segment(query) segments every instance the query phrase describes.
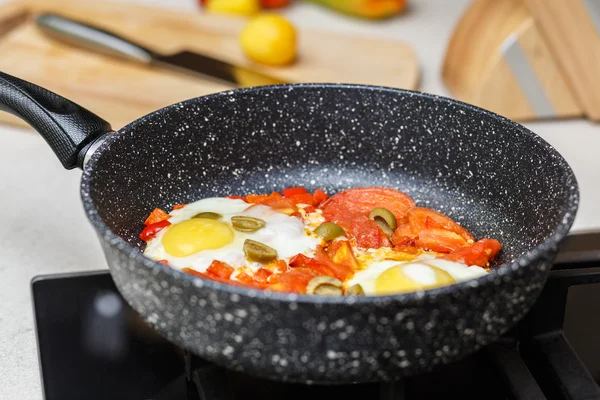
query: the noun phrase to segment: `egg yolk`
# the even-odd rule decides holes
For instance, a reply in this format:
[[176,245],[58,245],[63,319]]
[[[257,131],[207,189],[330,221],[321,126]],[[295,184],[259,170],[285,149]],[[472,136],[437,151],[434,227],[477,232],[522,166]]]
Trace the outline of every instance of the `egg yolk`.
[[405,264],[393,266],[387,269],[378,276],[375,281],[375,291],[377,295],[381,295],[411,292],[429,289],[452,284],[457,281],[447,272],[434,266],[418,264]]
[[212,219],[198,218],[194,218],[189,220],[170,226],[162,237],[162,243],[166,252],[172,256],[177,257],[185,257],[203,250],[216,249],[220,248],[232,242],[234,238],[234,234],[231,228],[227,224]]

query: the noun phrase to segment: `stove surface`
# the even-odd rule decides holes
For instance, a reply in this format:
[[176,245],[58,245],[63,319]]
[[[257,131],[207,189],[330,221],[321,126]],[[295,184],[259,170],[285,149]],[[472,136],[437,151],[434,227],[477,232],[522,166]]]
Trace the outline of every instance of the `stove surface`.
[[223,399],[321,399],[362,397],[372,399],[439,399],[450,395],[466,399],[584,399],[600,398],[600,390],[594,380],[600,380],[600,345],[595,339],[600,331],[600,257],[593,249],[600,244],[600,235],[592,237],[583,235],[566,243],[544,291],[531,313],[512,331],[495,343],[456,363],[440,366],[432,372],[409,378],[399,382],[328,386],[289,384],[257,378],[228,371],[196,357],[162,338],[145,324],[120,296],[108,272],[102,271],[36,277],[32,283],[41,376],[46,400],[84,399],[172,400]]

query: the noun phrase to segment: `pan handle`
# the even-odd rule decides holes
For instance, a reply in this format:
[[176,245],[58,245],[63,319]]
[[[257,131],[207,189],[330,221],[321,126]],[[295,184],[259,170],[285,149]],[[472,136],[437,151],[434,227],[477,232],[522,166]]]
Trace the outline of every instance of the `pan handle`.
[[36,85],[4,73],[0,72],[0,110],[10,113],[22,119],[38,131],[47,142],[66,169],[83,168],[86,151],[98,137],[112,131],[110,124],[93,113],[58,95]]

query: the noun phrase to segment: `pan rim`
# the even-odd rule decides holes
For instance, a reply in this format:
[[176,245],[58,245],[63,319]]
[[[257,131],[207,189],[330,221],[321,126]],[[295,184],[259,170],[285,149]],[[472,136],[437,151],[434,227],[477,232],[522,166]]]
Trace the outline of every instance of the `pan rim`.
[[[546,254],[552,253],[568,233],[575,219],[578,210],[580,195],[578,184],[572,168],[564,158],[553,146],[540,136],[522,125],[498,114],[464,102],[439,95],[404,89],[373,85],[334,83],[300,83],[296,84],[269,85],[227,90],[178,102],[154,111],[128,124],[109,137],[92,155],[84,169],[80,186],[80,191],[85,213],[96,231],[103,239],[133,260],[138,262],[153,272],[166,274],[177,280],[187,281],[189,285],[260,300],[314,304],[365,305],[387,305],[391,303],[405,305],[413,305],[428,298],[469,292],[480,286],[491,284],[506,275],[512,274]],[[126,241],[113,232],[99,216],[91,195],[90,181],[101,154],[124,132],[134,129],[147,118],[161,114],[175,107],[180,108],[206,100],[226,96],[234,96],[239,93],[247,93],[277,90],[292,90],[296,88],[367,90],[389,92],[430,99],[465,108],[512,126],[538,143],[554,156],[564,169],[566,181],[572,183],[568,188],[568,197],[561,210],[561,220],[549,235],[540,243],[510,262],[502,264],[483,276],[446,286],[422,291],[381,296],[319,296],[261,290],[231,285],[188,274],[161,264],[147,257],[135,246]]]

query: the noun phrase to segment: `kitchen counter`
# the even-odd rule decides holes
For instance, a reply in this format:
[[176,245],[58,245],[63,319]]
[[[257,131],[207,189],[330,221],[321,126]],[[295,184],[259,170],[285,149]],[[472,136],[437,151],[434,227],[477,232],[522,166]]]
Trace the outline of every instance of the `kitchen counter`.
[[[78,195],[80,171],[64,171],[45,142],[33,131],[0,125],[0,181],[2,185],[0,208],[4,213],[0,227],[0,399],[42,399],[30,290],[30,280],[37,275],[63,272],[104,269],[106,265],[94,232],[84,216]],[[403,16],[392,20],[376,23],[348,18],[310,4],[299,4],[284,11],[299,27],[314,27],[403,40],[413,45],[419,58],[422,71],[421,91],[448,95],[440,79],[440,71],[446,45],[449,35],[468,1],[424,0],[412,0],[413,8]],[[595,205],[600,204],[600,159],[597,155],[600,144],[600,126],[584,120],[531,122],[525,125],[543,137],[560,151],[575,171],[581,190],[581,205],[572,231],[600,230],[600,209]],[[193,0],[169,1],[169,6],[193,11],[197,8]],[[145,3],[167,4],[159,0],[145,1]]]

